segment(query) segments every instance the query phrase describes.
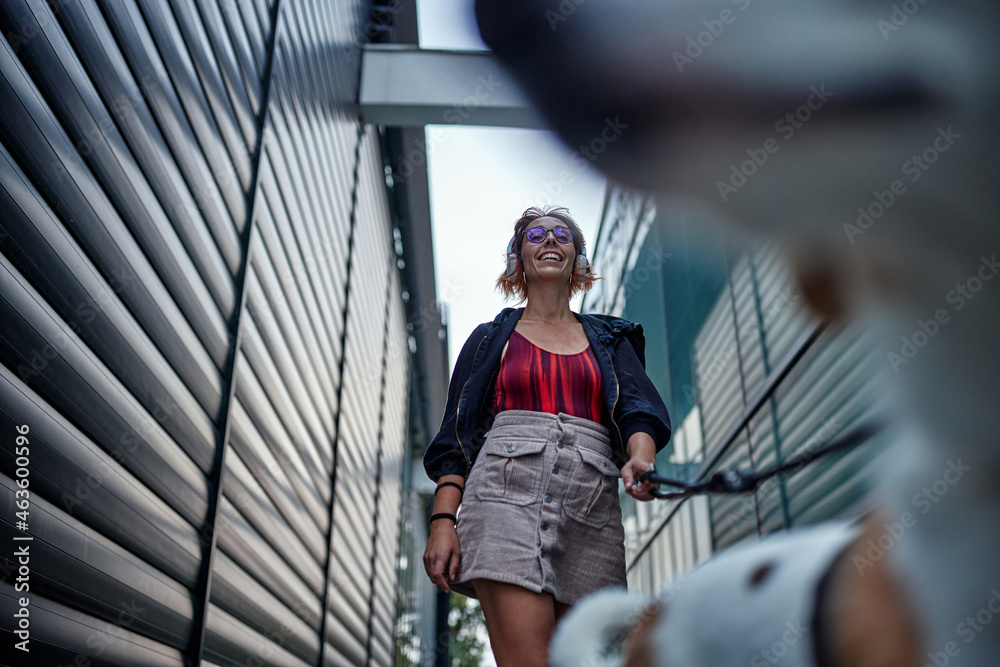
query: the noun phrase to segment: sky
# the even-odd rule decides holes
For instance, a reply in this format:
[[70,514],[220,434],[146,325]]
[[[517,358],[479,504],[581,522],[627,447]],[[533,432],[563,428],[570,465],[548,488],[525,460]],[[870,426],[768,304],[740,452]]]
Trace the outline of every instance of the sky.
[[[489,127],[436,125],[426,127],[432,229],[438,299],[445,304],[448,325],[450,368],[469,334],[479,323],[492,320],[503,307],[514,306],[495,291],[495,281],[505,266],[505,252],[515,222],[528,206],[548,204],[566,206],[582,228],[589,249],[593,249],[606,187],[605,178],[593,169],[582,170],[569,160],[572,152],[547,131]],[[485,50],[475,24],[471,0],[417,0],[421,48]],[[571,175],[560,183],[559,174],[565,170]],[[578,299],[570,307],[578,308]]]

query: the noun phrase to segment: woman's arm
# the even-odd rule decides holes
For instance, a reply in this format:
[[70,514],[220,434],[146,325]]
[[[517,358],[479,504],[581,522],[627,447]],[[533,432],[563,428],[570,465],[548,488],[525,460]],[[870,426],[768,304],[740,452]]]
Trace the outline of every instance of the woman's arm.
[[619,380],[626,380],[619,383],[619,395],[614,417],[626,444],[631,445],[633,436],[640,432],[648,433],[654,441],[656,451],[662,449],[670,440],[672,428],[667,410],[658,391],[646,372],[644,362],[644,349],[645,341],[640,324],[635,326],[633,333],[617,338],[614,345],[615,359],[615,369]]
[[468,473],[469,463],[469,454],[458,441],[456,437],[458,406],[462,391],[470,376],[471,367],[477,350],[488,329],[488,324],[482,324],[474,330],[465,343],[455,364],[455,368],[450,382],[444,415],[438,432],[434,437],[424,453],[424,467],[429,477],[437,482],[447,477],[464,475]]
[[[426,571],[432,582],[445,592],[450,592],[449,584],[456,577],[460,556],[460,552],[454,520],[448,518],[439,518],[431,522],[430,531],[423,559]],[[461,475],[445,475],[439,478],[434,503],[433,515],[444,514],[455,515],[460,504],[465,481]],[[456,488],[447,483],[458,484],[462,489]]]
[[[480,324],[467,339],[458,357],[450,383],[446,405],[441,427],[425,451],[424,464],[428,476],[438,484],[432,515],[455,515],[461,502],[465,481],[462,472],[468,473],[469,455],[456,438],[458,404],[464,387],[469,378],[476,351],[489,328],[489,324]],[[426,572],[433,583],[446,592],[450,592],[450,583],[456,577],[460,556],[455,519],[445,516],[432,521],[423,559]]]

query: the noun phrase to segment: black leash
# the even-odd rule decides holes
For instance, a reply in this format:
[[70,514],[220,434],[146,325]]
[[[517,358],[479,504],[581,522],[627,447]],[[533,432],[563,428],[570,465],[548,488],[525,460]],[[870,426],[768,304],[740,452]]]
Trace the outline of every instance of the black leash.
[[680,499],[699,494],[735,494],[755,491],[759,484],[772,477],[798,469],[818,459],[839,451],[850,449],[870,439],[881,430],[882,424],[873,421],[864,423],[841,437],[820,448],[802,453],[787,460],[783,463],[763,471],[743,470],[734,468],[719,470],[703,481],[690,483],[661,476],[654,471],[641,472],[637,477],[638,481],[668,485],[682,490],[673,492],[661,492],[653,489],[650,494],[659,499]]

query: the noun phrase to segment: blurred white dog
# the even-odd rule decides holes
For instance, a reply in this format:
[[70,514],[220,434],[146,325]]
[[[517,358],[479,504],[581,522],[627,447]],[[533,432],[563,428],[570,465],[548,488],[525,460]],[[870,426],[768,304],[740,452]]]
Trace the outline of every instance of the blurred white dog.
[[[1000,661],[1000,584],[1000,390],[1000,280],[993,280],[1000,271],[1000,19],[996,3],[983,0],[901,0],[876,3],[828,0],[476,0],[482,37],[513,72],[558,134],[574,149],[598,136],[610,118],[626,129],[593,164],[620,183],[694,200],[718,216],[782,241],[803,267],[805,293],[823,312],[866,320],[881,336],[901,444],[879,486],[882,510],[863,527],[820,526],[725,551],[688,576],[669,600],[652,606],[642,597],[606,593],[580,605],[557,632],[551,657],[556,665],[579,664],[618,629],[633,632],[625,664],[717,667],[772,664],[994,666]],[[906,534],[871,569],[857,567],[867,542],[901,526]],[[941,479],[949,482],[946,495],[933,495],[935,509],[913,522],[912,509]],[[780,637],[784,652],[764,653]]]

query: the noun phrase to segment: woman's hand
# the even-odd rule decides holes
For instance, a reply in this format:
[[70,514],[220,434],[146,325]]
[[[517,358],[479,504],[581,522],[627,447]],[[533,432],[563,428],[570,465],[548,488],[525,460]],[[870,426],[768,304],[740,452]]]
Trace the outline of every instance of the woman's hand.
[[659,486],[649,482],[638,482],[638,474],[655,469],[655,443],[650,435],[641,431],[633,434],[629,439],[628,445],[631,457],[621,470],[622,478],[625,484],[626,493],[639,501],[649,501],[655,499],[649,492]]
[[655,499],[649,492],[654,489],[658,488],[658,485],[648,482],[639,482],[637,478],[639,474],[654,469],[654,462],[634,457],[628,461],[622,469],[622,477],[625,484],[625,489],[628,494],[634,498],[641,501],[649,501]]
[[449,584],[456,577],[460,556],[460,550],[456,531],[453,523],[450,519],[444,518],[432,523],[423,559],[426,572],[432,582],[445,592],[451,592]]

